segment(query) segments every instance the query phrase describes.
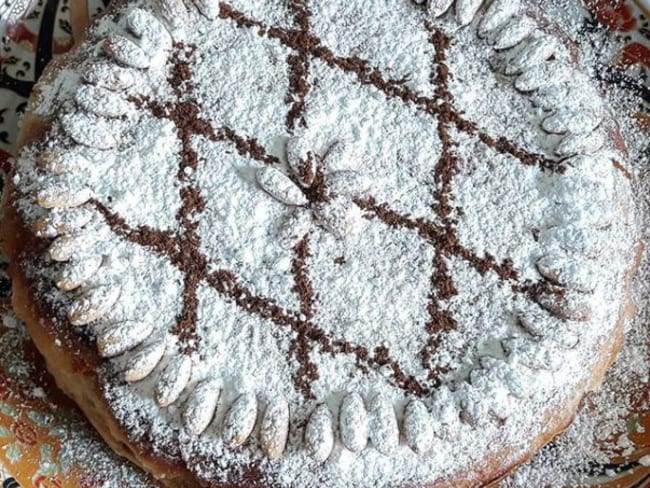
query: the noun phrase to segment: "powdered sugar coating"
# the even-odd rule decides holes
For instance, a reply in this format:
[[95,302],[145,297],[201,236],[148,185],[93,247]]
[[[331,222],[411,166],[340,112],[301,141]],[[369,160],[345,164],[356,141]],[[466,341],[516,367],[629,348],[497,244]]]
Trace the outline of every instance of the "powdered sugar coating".
[[[280,395],[289,399],[293,425],[307,420],[316,400],[327,402],[333,413],[350,392],[368,398],[379,392],[393,399],[401,419],[410,407],[403,429],[417,455],[404,444],[395,449],[400,469],[388,467],[371,447],[353,455],[340,450],[339,435],[325,413],[310,426],[318,460],[330,459],[315,471],[294,433],[282,461],[264,466],[263,475],[308,486],[363,486],[370,478],[376,486],[441,478],[484,456],[498,434],[517,446],[514,425],[533,426],[551,397],[561,398],[589,366],[588,351],[609,332],[617,316],[630,232],[610,188],[628,188],[620,173],[609,163],[616,154],[607,149],[593,182],[521,162],[519,156],[495,149],[462,125],[447,129],[462,163],[449,182],[452,194],[450,214],[457,223],[458,246],[444,252],[427,240],[446,233],[448,217],[432,212],[443,176],[434,176],[443,152],[439,121],[418,104],[397,96],[400,84],[379,88],[363,78],[364,71],[345,70],[328,58],[311,58],[307,79],[312,88],[305,98],[304,125],[286,129],[286,87],[292,84],[284,62],[296,49],[267,29],[237,25],[233,11],[221,9],[222,17],[212,24],[196,16],[196,32],[183,35],[184,45],[200,45],[191,65],[200,115],[215,131],[195,127],[180,148],[178,122],[171,123],[155,104],[175,103],[174,87],[165,83],[173,64],[152,67],[127,93],[143,105],[137,116],[145,131],[127,127],[130,147],[117,150],[123,160],[138,159],[135,169],[95,177],[92,186],[103,217],[123,216],[124,227],[177,230],[178,190],[194,181],[205,201],[205,213],[186,215],[185,232],[196,220],[201,252],[212,262],[198,290],[197,333],[188,341],[170,332],[181,307],[182,273],[152,249],[144,249],[115,230],[120,245],[106,242],[101,251],[113,261],[130,262],[125,249],[138,254],[137,268],[146,272],[145,286],[131,297],[147,296],[147,301],[164,304],[156,331],[170,334],[163,374],[129,387],[109,380],[106,393],[124,425],[136,424],[138,415],[147,416],[158,426],[153,442],[176,438],[177,414],[154,405],[151,384],[157,382],[159,404],[181,403],[200,379],[222,375],[227,409],[244,401],[241,413],[216,414],[213,431],[183,439],[180,456],[189,460],[195,453],[208,460],[195,466],[200,476],[224,479],[229,471],[218,462],[244,466],[261,456],[252,441],[236,452],[224,446],[224,441],[240,445],[248,439],[254,422],[252,404]],[[333,224],[341,221],[337,213],[321,211],[315,223],[287,249],[273,239],[287,209],[260,190],[254,176],[260,168],[279,167],[287,174],[284,144],[288,136],[298,136],[319,155],[336,140],[353,140],[360,156],[355,171],[372,176],[368,199],[345,203],[360,216],[360,231],[343,240]],[[554,148],[564,156],[597,149],[591,133],[581,139],[571,134],[562,142],[538,128],[545,115],[489,69],[490,45],[479,44],[472,29],[458,32],[446,62],[455,77],[448,88],[458,109],[493,136],[502,134],[529,152],[555,162]],[[426,11],[403,1],[397,13],[381,5],[359,28],[349,22],[362,2],[347,2],[348,11],[334,2],[313,8],[314,29],[328,30],[325,44],[342,57],[363,52],[384,73],[413,74],[405,85],[426,97],[436,93],[435,83],[425,87],[436,66]],[[540,235],[549,229],[576,224],[583,234],[621,243],[599,252],[596,261],[613,263],[590,294],[567,295],[564,305],[553,296],[529,297],[512,286],[540,280],[537,263],[550,253]],[[559,317],[586,320],[579,350],[567,357],[556,375],[553,362],[561,353],[524,335],[502,349],[498,345],[520,332],[515,317],[520,310],[538,301]],[[413,401],[394,369],[426,385],[428,373],[415,351],[422,350],[428,338],[422,331],[451,315],[457,324],[441,333],[428,365],[450,370],[439,378],[457,390],[436,406],[436,386]],[[508,60],[506,72],[519,73],[555,54],[555,40],[528,44]],[[340,345],[339,354],[329,354],[322,343],[301,357],[300,324],[314,322],[329,338],[361,345]],[[289,16],[283,7],[236,1],[232,7],[270,23]],[[444,449],[430,450],[434,431],[472,445],[466,454],[449,458]],[[250,313],[248,295],[273,299],[283,311],[280,325],[263,313]],[[551,371],[533,391],[525,391],[516,374],[523,366]],[[151,310],[130,298],[114,313],[151,320]],[[432,288],[440,254],[456,292]],[[384,29],[408,42],[372,47],[374,27]],[[318,365],[319,378],[309,378],[310,392],[306,395],[295,381],[296,371]],[[32,186],[40,187],[26,161],[18,185],[29,196]],[[120,62],[144,68],[139,51],[112,53]],[[187,145],[200,156],[196,167],[178,162]],[[109,18],[102,21],[97,31],[129,36]],[[99,145],[77,126],[77,118],[71,131],[91,146]],[[438,294],[438,313],[432,323],[429,306],[432,293]],[[494,354],[498,363],[481,369],[479,359]],[[401,225],[390,225],[388,209],[403,218]],[[492,84],[508,103],[496,107]],[[512,407],[523,397],[531,408],[521,412]],[[265,154],[251,158],[256,149],[247,138],[254,138]],[[474,8],[472,2],[459,2],[462,15]],[[141,211],[163,194],[154,212]],[[239,282],[218,272],[236,271]],[[225,439],[219,433],[224,421],[228,427]],[[507,277],[510,262],[518,277]],[[580,207],[585,194],[592,208]],[[363,370],[364,349],[370,360]],[[492,411],[504,424],[491,421]],[[241,295],[231,291],[244,284]],[[325,22],[337,18],[342,26]]]
[[368,416],[363,399],[358,393],[351,393],[342,400],[339,416],[339,428],[341,435],[341,441],[346,448],[354,452],[358,452],[366,447],[368,440]]
[[283,454],[288,440],[289,432],[290,413],[288,404],[284,398],[276,398],[271,400],[266,408],[260,426],[260,446],[267,457],[272,460],[280,458]]

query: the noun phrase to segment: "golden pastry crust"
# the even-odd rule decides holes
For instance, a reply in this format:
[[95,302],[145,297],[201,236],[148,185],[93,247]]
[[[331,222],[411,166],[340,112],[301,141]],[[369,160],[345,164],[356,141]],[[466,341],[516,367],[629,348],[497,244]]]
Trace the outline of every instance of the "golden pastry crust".
[[82,41],[86,30],[91,23],[91,19],[89,15],[87,0],[79,0],[70,3],[70,25],[75,43],[76,44]]

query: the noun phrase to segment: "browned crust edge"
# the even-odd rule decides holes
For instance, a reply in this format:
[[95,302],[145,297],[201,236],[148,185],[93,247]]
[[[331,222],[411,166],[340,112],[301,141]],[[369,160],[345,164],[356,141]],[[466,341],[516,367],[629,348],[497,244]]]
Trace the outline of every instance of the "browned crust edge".
[[115,452],[155,475],[163,482],[173,487],[188,487],[197,486],[193,475],[185,468],[171,465],[152,453],[147,453],[145,449],[138,448],[127,439],[126,433],[113,417],[105,413],[111,411],[102,394],[98,378],[94,373],[95,368],[100,363],[98,355],[74,337],[57,335],[56,331],[60,328],[50,318],[43,315],[41,304],[33,302],[30,298],[33,286],[17,264],[20,251],[25,248],[25,237],[28,233],[10,203],[8,195],[11,191],[11,185],[3,196],[4,220],[0,235],[4,250],[9,256],[11,263],[8,273],[12,281],[12,305],[15,313],[23,321],[36,347],[45,359],[47,368],[63,392],[74,400],[95,428]]

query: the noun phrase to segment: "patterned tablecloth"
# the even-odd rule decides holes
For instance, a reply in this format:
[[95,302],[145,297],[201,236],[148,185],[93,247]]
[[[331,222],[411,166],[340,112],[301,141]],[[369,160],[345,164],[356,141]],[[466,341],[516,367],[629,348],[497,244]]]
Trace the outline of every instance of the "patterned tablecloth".
[[[43,367],[42,362],[9,307],[10,284],[4,271],[6,263],[0,255],[0,481],[4,480],[2,488],[34,487],[38,488],[97,487],[143,487],[156,486],[151,480],[111,453],[96,436],[72,404],[57,391]],[[6,166],[14,150],[20,119],[33,84],[51,58],[67,51],[73,44],[69,15],[69,2],[82,1],[91,17],[100,11],[109,0],[0,0],[0,155],[0,169]],[[585,17],[584,28],[591,31],[605,26],[621,39],[623,48],[610,65],[597,70],[604,83],[614,83],[628,91],[639,101],[637,118],[650,129],[650,0],[583,0],[594,14],[592,18]],[[586,475],[594,479],[593,486],[650,488],[650,418],[650,411],[635,411],[627,424],[635,426],[627,434],[634,447],[633,454],[613,458],[609,464],[593,464]],[[647,391],[641,394],[639,404],[649,405]]]

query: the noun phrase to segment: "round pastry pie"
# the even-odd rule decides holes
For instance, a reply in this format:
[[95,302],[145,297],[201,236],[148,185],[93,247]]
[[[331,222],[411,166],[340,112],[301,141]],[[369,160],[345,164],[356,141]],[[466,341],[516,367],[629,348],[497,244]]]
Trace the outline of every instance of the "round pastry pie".
[[14,304],[61,388],[75,400],[108,444],[170,486],[345,488],[476,486],[498,479],[567,427],[583,396],[598,385],[618,350],[629,309],[627,286],[636,264],[631,178],[616,126],[597,88],[583,69],[576,47],[529,2],[464,0],[327,0],[139,0],[114,3],[71,54],[51,66],[32,96],[5,206],[4,242],[13,262]]

